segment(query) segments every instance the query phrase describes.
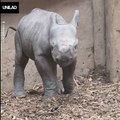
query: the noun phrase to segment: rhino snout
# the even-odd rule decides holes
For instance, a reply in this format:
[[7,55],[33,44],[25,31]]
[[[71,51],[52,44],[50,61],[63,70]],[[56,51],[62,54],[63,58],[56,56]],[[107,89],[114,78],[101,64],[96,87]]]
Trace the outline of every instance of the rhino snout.
[[55,60],[57,64],[59,64],[62,68],[62,66],[66,66],[70,64],[70,62],[71,64],[74,58],[71,56],[63,55],[59,55],[57,56],[56,56]]
[[62,62],[67,62],[72,60],[73,58],[74,57],[64,56],[59,57],[61,56],[57,56],[56,59],[57,62],[61,61]]
[[64,46],[57,47],[59,46],[55,47],[52,49],[52,56],[55,62],[61,66],[66,66],[73,62],[74,59],[76,54],[74,52],[70,47]]
[[64,53],[71,51],[69,50],[71,49],[67,46],[63,46],[59,47],[59,52]]

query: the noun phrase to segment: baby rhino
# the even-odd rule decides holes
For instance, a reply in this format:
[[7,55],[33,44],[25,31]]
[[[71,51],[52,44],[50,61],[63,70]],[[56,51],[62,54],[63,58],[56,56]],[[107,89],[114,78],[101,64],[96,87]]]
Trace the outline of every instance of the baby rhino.
[[66,23],[66,22],[59,14],[52,12],[50,12],[36,8],[32,10],[29,14],[23,17],[20,21],[16,30],[15,39],[15,48],[16,52],[15,57],[15,62],[14,83],[14,88],[13,95],[17,97],[23,97],[25,96],[24,85],[24,70],[29,58],[33,60],[42,79],[44,88],[44,94],[43,99],[46,99],[53,96],[58,93],[59,90],[60,92],[60,88],[57,83],[57,63],[62,69],[63,73],[62,82],[64,89],[64,93],[67,94],[72,93],[73,89],[73,76],[76,64],[76,59],[78,40],[76,37],[76,28],[78,23],[79,17],[79,11],[75,9],[75,12],[71,22],[70,23]]

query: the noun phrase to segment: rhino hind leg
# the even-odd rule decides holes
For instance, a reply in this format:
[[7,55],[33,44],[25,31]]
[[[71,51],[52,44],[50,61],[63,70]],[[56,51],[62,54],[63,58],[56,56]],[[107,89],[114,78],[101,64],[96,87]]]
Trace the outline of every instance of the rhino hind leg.
[[69,94],[73,93],[74,85],[73,76],[76,64],[76,60],[74,60],[74,62],[68,66],[66,67],[64,67],[62,68],[63,72],[63,80],[62,80],[64,88],[64,94]]
[[14,85],[13,96],[18,97],[25,97],[24,84],[25,77],[24,76],[24,70],[26,65],[28,61],[28,56],[27,58],[23,52],[22,51],[22,47],[21,49],[19,35],[20,34],[16,33],[15,40],[15,46],[16,50],[15,57],[15,64],[14,79]]
[[56,95],[57,93],[57,80],[56,71],[57,73],[56,68],[56,63],[54,63],[53,59],[49,57],[50,58],[46,58],[45,56],[36,56],[35,60],[35,64],[40,75],[42,79],[43,83],[44,90],[44,94],[43,99],[47,99]]

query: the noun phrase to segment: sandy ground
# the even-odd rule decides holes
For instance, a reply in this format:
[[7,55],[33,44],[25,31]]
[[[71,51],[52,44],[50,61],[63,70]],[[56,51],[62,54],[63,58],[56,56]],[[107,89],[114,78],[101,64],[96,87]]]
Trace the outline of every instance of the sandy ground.
[[1,112],[1,116],[2,120],[57,120],[108,120],[120,120],[120,83],[116,84],[104,83],[102,82],[104,79],[103,75],[95,75],[97,76],[90,75],[90,76],[86,78],[79,76],[75,76],[75,91],[73,95],[58,95],[46,101],[42,101],[42,97],[43,91],[42,85],[35,86],[34,88],[30,90],[26,90],[27,94],[26,98],[24,98],[20,99],[11,97],[11,92],[6,92],[2,93]]

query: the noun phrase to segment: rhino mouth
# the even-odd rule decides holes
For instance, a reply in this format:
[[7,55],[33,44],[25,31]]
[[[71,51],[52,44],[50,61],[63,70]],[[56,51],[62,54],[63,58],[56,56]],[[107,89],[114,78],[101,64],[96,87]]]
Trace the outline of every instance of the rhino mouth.
[[65,67],[69,65],[73,62],[74,58],[74,56],[73,56],[69,53],[68,52],[63,54],[64,53],[61,53],[57,50],[53,49],[52,52],[52,56],[54,61],[61,67]]
[[55,60],[57,64],[61,67],[65,67],[71,64],[73,60],[69,60],[65,61],[61,60],[57,61],[59,60]]
[[60,64],[58,63],[60,67],[67,67],[67,66],[71,64],[69,63],[64,63]]

